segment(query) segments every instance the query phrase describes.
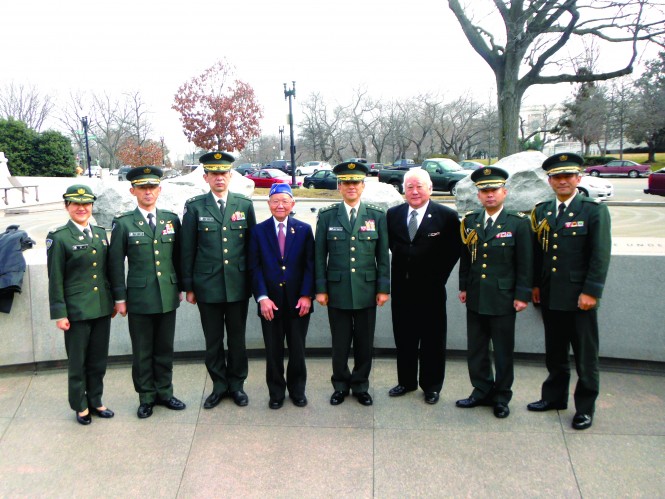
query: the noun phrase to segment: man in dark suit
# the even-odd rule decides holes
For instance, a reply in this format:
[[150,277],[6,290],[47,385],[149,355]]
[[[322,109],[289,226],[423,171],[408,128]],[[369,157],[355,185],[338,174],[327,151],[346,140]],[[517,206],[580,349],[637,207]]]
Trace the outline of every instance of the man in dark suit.
[[609,212],[605,205],[580,195],[577,190],[583,169],[584,158],[570,152],[550,156],[542,165],[549,177],[549,183],[556,195],[555,199],[539,203],[531,213],[532,228],[536,234],[533,301],[541,304],[545,331],[546,365],[549,375],[542,386],[541,399],[526,406],[531,411],[561,410],[567,408],[570,378],[569,351],[572,345],[578,377],[574,395],[576,410],[572,423],[574,429],[583,430],[591,427],[595,410],[595,402],[599,392],[599,341],[597,311],[608,271],[611,252],[611,222]]
[[[456,211],[437,203],[431,202],[432,182],[427,171],[415,167],[404,175],[404,188],[406,203],[390,208],[387,213],[387,220],[390,249],[392,253],[391,268],[392,298],[391,304],[394,339],[397,351],[397,372],[398,384],[388,392],[391,397],[401,396],[420,387],[425,392],[424,401],[429,404],[437,404],[443,384],[445,373],[445,354],[447,334],[446,285],[448,278],[460,255],[459,220]],[[414,327],[413,318],[414,310],[418,317],[418,326]]]
[[[314,294],[314,240],[311,226],[289,216],[295,204],[290,186],[286,184],[274,184],[270,190],[268,204],[272,217],[256,225],[250,234],[249,262],[252,278],[252,289],[254,297],[257,301],[266,351],[266,380],[269,391],[269,407],[276,410],[282,407],[286,389],[293,404],[301,408],[307,405],[305,390],[307,374],[305,360],[305,342],[312,309],[312,298]],[[286,338],[289,356],[285,380],[284,375],[284,342]]]
[[[182,299],[179,274],[179,244],[180,220],[175,213],[157,208],[156,203],[161,191],[160,180],[163,171],[155,166],[136,167],[126,174],[131,184],[130,192],[137,198],[138,208],[114,218],[109,255],[110,281],[115,302],[115,311],[124,316],[129,313],[129,329],[132,345],[132,378],[140,403],[136,416],[142,419],[152,416],[154,405],[162,405],[172,410],[183,410],[187,406],[173,395],[172,375],[176,312]],[[125,281],[125,257],[128,263],[128,273]]]
[[[242,407],[248,405],[248,398],[243,388],[248,372],[248,363],[245,340],[246,325],[250,288],[247,254],[249,234],[255,223],[255,214],[252,201],[246,196],[228,191],[234,157],[224,152],[210,152],[199,157],[205,171],[204,178],[210,186],[210,192],[191,198],[186,202],[183,215],[182,258],[183,283],[187,301],[198,306],[206,344],[205,364],[213,383],[212,393],[204,401],[204,409],[210,409],[218,405],[225,396],[229,395],[237,405]],[[224,329],[227,333],[228,359],[224,347]]]
[[[344,201],[319,210],[315,241],[316,302],[327,307],[332,337],[332,355],[333,373],[331,379],[334,391],[330,399],[331,405],[340,405],[351,390],[361,405],[370,406],[373,402],[368,390],[371,365],[377,306],[382,306],[389,299],[390,285],[389,249],[386,216],[381,208],[361,202],[361,198],[368,169],[365,163],[345,162],[332,168],[338,179],[338,188]],[[348,366],[348,358],[352,343],[354,352],[354,366],[351,372]]]
[[[462,222],[462,238],[466,247],[462,254],[459,272],[459,299],[467,308],[468,369],[473,391],[469,397],[455,402],[458,408],[471,408],[480,405],[493,405],[496,418],[508,418],[514,378],[513,360],[516,313],[525,309],[531,297],[532,267],[533,263],[531,232],[528,217],[521,213],[511,212],[502,207],[508,190],[504,186],[509,173],[499,167],[485,167],[474,171],[470,176],[478,189],[478,196],[483,208],[466,214]],[[492,372],[492,363],[490,355],[490,342],[493,348],[496,377]]]

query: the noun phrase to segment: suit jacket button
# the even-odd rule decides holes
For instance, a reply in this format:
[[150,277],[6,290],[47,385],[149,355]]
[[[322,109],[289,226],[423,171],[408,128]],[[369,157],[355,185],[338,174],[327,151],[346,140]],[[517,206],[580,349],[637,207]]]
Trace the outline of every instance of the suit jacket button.
[[94,286],[93,291],[98,291],[98,289],[99,288],[95,287]]
[[97,262],[93,262],[92,266],[93,264],[93,267],[95,267],[97,266]]
[[92,253],[95,254],[96,254],[96,250],[93,250]]
[[482,268],[486,268],[487,266],[487,264],[483,264],[482,267]]
[[486,277],[485,273],[484,275],[483,273],[481,276],[482,279],[485,279]]
[[351,271],[353,273],[357,270],[354,268],[352,268]]
[[552,269],[552,272],[556,272],[557,270],[554,266]]
[[157,272],[157,275],[158,277],[162,275],[161,272]]
[[228,264],[230,262],[228,260],[224,260],[224,264]]
[[284,266],[281,267],[282,270],[286,270],[286,267]]
[[483,247],[487,247],[488,245],[489,244],[485,243],[484,242]]

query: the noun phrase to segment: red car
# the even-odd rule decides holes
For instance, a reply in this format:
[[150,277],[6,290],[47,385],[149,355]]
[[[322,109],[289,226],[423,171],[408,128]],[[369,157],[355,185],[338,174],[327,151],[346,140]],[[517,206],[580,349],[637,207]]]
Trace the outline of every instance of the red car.
[[[281,171],[276,169],[269,168],[260,170],[246,176],[246,178],[253,180],[256,188],[270,188],[275,183],[282,183],[291,184],[292,180],[292,177]],[[297,185],[301,185],[300,181]]]
[[665,167],[650,174],[648,178],[648,188],[644,190],[645,193],[650,194],[665,196]]
[[639,164],[633,161],[627,160],[613,160],[603,165],[597,165],[586,167],[584,172],[596,177],[603,175],[626,175],[631,178],[635,178],[648,175],[651,167],[647,164]]

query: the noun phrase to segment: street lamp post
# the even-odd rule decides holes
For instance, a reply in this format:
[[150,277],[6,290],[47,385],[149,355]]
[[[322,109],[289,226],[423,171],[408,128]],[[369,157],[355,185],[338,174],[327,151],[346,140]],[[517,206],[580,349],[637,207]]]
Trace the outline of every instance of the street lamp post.
[[165,167],[166,162],[165,164],[164,146],[164,138],[162,135],[160,138],[161,145],[162,161],[162,166]]
[[88,120],[87,116],[81,118],[81,122],[83,127],[84,133],[85,143],[86,155],[87,167],[89,178],[92,177],[90,165],[91,161],[89,150],[88,133]]
[[289,113],[288,118],[290,129],[290,154],[292,169],[292,188],[297,188],[296,178],[295,171],[296,171],[295,164],[295,147],[294,138],[293,123],[292,102],[292,98],[295,98],[296,93],[295,86],[295,81],[292,81],[292,85],[291,89],[287,90],[287,85],[288,84],[284,83],[284,91],[285,101],[288,97],[289,107]]
[[280,142],[280,159],[284,160],[284,145],[283,140],[284,128],[283,126],[279,126]]

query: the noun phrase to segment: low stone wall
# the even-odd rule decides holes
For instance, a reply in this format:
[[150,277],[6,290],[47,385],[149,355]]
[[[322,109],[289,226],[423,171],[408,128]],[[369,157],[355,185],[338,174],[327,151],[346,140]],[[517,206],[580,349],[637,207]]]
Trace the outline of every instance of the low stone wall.
[[[662,271],[665,267],[665,256],[629,256],[615,255],[612,259],[605,294],[599,314],[600,330],[600,354],[605,358],[665,362],[665,308],[662,303]],[[42,262],[30,262],[23,283],[23,293],[15,295],[14,303],[10,314],[0,314],[0,366],[32,364],[66,359],[63,334],[49,317],[47,266]],[[175,348],[177,352],[200,352],[204,350],[204,340],[197,307],[184,302],[178,310]],[[516,353],[544,353],[543,329],[539,310],[530,305],[528,309],[518,315],[516,331]],[[462,351],[466,350],[465,307],[457,300],[457,267],[448,282],[448,349]],[[330,332],[326,310],[315,304],[315,312],[310,323],[307,344],[309,349],[331,348]],[[110,355],[119,356],[132,354],[126,318],[118,317],[112,320]],[[389,301],[386,306],[378,310],[375,344],[375,348],[394,349]],[[262,334],[255,303],[251,301],[247,329],[247,346],[251,349],[264,349]],[[418,310],[413,310],[414,328],[418,323]]]

